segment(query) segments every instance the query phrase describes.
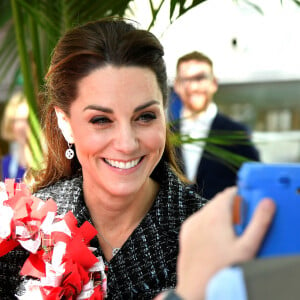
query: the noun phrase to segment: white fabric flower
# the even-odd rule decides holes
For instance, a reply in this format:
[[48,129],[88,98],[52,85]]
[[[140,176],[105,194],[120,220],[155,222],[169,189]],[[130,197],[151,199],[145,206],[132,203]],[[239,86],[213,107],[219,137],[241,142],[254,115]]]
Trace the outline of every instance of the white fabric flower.
[[5,239],[11,235],[11,222],[13,218],[14,213],[12,208],[8,206],[2,205],[0,205],[0,238]]

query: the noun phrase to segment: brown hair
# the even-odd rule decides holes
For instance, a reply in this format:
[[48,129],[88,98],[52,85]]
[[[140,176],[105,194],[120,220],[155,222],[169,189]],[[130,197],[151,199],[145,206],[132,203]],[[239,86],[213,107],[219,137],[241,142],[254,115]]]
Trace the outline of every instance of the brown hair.
[[[138,29],[131,23],[121,19],[105,19],[88,23],[70,30],[59,41],[54,50],[49,70],[46,78],[45,91],[42,95],[47,103],[44,113],[43,126],[47,144],[47,153],[45,169],[34,176],[36,181],[33,191],[51,184],[65,177],[69,177],[78,172],[81,167],[76,156],[71,160],[65,159],[65,152],[67,148],[67,144],[58,127],[54,107],[60,107],[68,116],[71,103],[76,99],[78,82],[94,70],[107,65],[120,66],[137,66],[151,69],[155,75],[163,96],[163,104],[166,108],[168,97],[168,92],[166,68],[163,58],[164,53],[162,45],[156,37],[150,32]],[[177,166],[169,138],[169,129],[167,129],[167,137],[166,144],[162,159],[156,168],[164,161],[168,162],[180,178],[184,179]]]
[[202,53],[197,51],[192,51],[194,52],[191,52],[182,56],[178,59],[176,67],[177,71],[181,63],[183,63],[191,60],[195,60],[201,62],[206,62],[209,66],[210,64],[211,69],[213,69],[213,63],[211,59],[209,57]]

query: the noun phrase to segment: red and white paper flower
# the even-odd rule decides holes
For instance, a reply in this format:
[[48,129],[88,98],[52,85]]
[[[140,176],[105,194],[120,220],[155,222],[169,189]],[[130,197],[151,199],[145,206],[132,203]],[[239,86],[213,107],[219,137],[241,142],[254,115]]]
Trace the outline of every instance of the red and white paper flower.
[[53,198],[45,201],[33,196],[25,184],[21,183],[16,184],[14,179],[8,179],[0,183],[0,257],[20,246],[31,253],[20,271],[20,276],[24,276],[25,293],[17,298],[21,300],[38,299],[56,300],[61,299],[84,299],[99,300],[104,299],[106,295],[107,281],[104,262],[101,257],[96,257],[93,253],[93,248],[89,247],[89,242],[97,233],[96,229],[87,221],[81,227],[77,227],[77,221],[71,211],[62,216],[57,214],[57,207]]

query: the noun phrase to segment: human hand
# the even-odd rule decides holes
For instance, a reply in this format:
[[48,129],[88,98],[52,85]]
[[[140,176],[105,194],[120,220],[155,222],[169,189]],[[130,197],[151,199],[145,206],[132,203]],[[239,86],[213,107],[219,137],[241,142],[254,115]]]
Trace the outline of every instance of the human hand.
[[233,210],[233,200],[237,190],[234,186],[233,188],[228,188],[214,197],[206,206],[187,219],[182,225],[179,238],[180,248],[177,267],[178,282],[176,290],[179,295],[185,299],[191,300],[196,299],[203,299],[205,291],[206,285],[211,277],[219,270],[230,265],[248,260],[254,257],[272,220],[275,210],[275,203],[270,199],[265,198],[259,204],[255,212],[251,221],[242,235],[238,236],[235,234],[232,220]]

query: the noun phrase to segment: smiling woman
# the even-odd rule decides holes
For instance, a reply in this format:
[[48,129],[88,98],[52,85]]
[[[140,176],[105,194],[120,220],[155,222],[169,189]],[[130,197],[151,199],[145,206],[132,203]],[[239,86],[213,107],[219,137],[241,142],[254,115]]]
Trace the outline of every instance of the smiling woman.
[[[110,19],[85,24],[66,33],[57,44],[46,79],[45,94],[45,103],[44,130],[48,147],[45,170],[35,175],[34,195],[42,199],[52,198],[57,202],[58,213],[64,214],[71,210],[81,226],[86,221],[92,222],[98,233],[97,237],[90,243],[95,249],[95,256],[103,256],[107,266],[108,288],[108,299],[151,299],[161,291],[176,287],[176,264],[178,252],[178,235],[181,223],[190,215],[201,207],[206,201],[188,187],[176,164],[170,144],[165,115],[168,87],[162,46],[156,37],[148,31],[137,29],[130,23],[120,19]],[[0,258],[0,299],[11,299],[22,279],[17,275],[27,255],[18,250]],[[20,287],[18,294],[22,294]]]

